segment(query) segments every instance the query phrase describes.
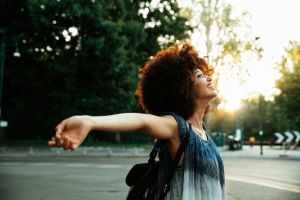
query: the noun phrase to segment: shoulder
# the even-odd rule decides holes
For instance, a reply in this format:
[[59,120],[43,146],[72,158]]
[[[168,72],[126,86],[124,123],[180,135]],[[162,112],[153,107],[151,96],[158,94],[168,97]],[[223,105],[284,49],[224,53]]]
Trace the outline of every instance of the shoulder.
[[182,138],[185,135],[189,128],[187,127],[189,126],[186,120],[182,117],[181,116],[174,113],[169,113],[163,116],[162,116],[168,125],[172,130],[173,134],[173,137],[179,138],[178,137]]
[[178,135],[179,130],[178,128],[178,124],[175,118],[171,115],[165,115],[159,116],[148,114],[147,113],[144,119],[146,126],[144,127],[144,131],[151,136],[157,139],[162,139],[167,140],[172,138],[177,135]]

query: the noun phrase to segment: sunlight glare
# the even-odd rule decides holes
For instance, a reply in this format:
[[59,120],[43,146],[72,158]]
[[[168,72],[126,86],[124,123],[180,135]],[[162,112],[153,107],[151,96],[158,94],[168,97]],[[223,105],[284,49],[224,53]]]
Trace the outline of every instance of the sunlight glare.
[[[281,0],[272,3],[272,7],[268,11],[268,16],[265,9],[270,5],[270,1],[248,0],[226,0],[224,1],[233,5],[233,14],[238,15],[241,11],[248,10],[250,14],[249,17],[249,24],[252,28],[250,40],[254,40],[250,44],[256,41],[256,37],[260,38],[257,42],[261,45],[264,50],[262,54],[262,58],[260,58],[252,52],[242,52],[242,62],[236,65],[230,56],[224,58],[224,62],[215,67],[215,76],[218,80],[216,87],[217,87],[221,101],[218,108],[232,111],[238,109],[243,100],[256,99],[261,95],[268,101],[274,101],[274,96],[281,94],[280,90],[275,87],[276,80],[280,79],[282,75],[276,68],[276,64],[281,60],[281,57],[284,53],[284,47],[288,45],[289,40],[299,41],[300,26],[295,26],[290,19],[298,19],[300,14],[297,10],[300,4],[298,1],[289,0],[285,1]],[[200,32],[204,31],[200,29],[192,34],[190,39],[199,52],[200,56],[207,55],[206,42],[206,35]],[[196,4],[193,4],[191,0],[177,0],[181,7],[187,7],[193,10],[197,10]],[[249,30],[246,24],[241,26],[236,30],[236,34],[241,35]],[[212,59],[220,55],[220,48],[212,49],[209,55]],[[190,20],[190,24],[195,26],[199,22],[197,12]],[[210,38],[214,43],[217,39],[212,28]],[[292,71],[289,59],[287,65]],[[263,6],[257,6],[258,4]]]

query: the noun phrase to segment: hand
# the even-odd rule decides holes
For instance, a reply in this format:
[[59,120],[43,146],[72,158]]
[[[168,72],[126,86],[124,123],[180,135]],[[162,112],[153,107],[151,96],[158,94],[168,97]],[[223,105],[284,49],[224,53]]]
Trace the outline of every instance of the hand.
[[79,147],[85,139],[92,128],[92,121],[90,117],[88,116],[74,116],[64,120],[56,126],[56,132],[55,137],[54,137],[48,142],[48,146],[53,147],[63,147],[65,151],[66,150],[73,150]]

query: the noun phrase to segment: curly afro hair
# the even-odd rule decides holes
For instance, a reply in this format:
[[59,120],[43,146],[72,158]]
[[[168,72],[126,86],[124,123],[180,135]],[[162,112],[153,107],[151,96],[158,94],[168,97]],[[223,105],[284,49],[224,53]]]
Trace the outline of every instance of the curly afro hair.
[[204,59],[199,57],[198,53],[192,45],[188,43],[181,44],[176,44],[164,50],[159,51],[153,58],[146,63],[144,67],[140,70],[139,75],[140,79],[136,93],[138,97],[140,105],[141,105],[145,112],[157,115],[159,115],[165,112],[174,112],[186,119],[190,117],[194,113],[196,105],[195,92],[193,78],[193,74],[194,70],[199,69],[206,75],[211,75],[212,70]]

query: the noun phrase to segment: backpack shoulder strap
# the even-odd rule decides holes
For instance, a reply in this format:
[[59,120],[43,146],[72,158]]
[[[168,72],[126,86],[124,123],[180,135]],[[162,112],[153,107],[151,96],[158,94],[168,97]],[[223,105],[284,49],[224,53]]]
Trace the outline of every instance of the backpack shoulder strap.
[[166,195],[170,189],[170,184],[177,167],[179,162],[188,143],[190,134],[190,125],[180,116],[173,113],[172,115],[176,120],[178,124],[180,133],[181,141],[180,145],[177,151],[175,159],[169,172],[168,172],[165,180],[163,186],[160,196],[160,200],[164,199]]

